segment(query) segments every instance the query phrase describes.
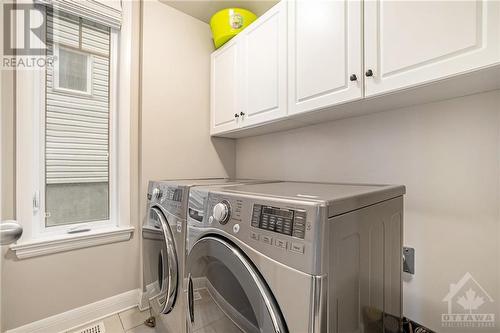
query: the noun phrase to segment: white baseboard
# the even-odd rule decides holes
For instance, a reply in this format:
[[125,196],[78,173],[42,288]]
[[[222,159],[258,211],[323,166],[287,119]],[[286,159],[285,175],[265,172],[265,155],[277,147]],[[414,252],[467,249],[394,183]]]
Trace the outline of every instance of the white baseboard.
[[109,316],[138,305],[141,296],[140,289],[136,289],[120,294],[62,313],[40,320],[6,331],[6,333],[55,333],[64,332]]

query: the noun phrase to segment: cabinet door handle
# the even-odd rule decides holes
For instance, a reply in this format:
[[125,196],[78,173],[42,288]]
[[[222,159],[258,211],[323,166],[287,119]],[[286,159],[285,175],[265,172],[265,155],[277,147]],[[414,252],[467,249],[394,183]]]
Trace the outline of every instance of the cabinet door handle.
[[367,77],[372,77],[373,75],[373,71],[370,69],[368,69],[365,74]]
[[356,74],[352,74],[351,76],[350,74],[350,81],[357,81],[357,77]]
[[237,114],[236,112],[234,115],[235,118],[238,118],[239,116],[238,112]]
[[243,116],[246,114],[244,112],[240,112],[240,115]]

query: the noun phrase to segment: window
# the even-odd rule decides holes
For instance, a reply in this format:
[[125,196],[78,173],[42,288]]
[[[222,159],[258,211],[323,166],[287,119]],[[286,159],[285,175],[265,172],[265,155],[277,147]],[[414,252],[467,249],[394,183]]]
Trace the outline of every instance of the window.
[[112,120],[110,76],[114,74],[111,69],[112,32],[110,28],[70,14],[47,10],[47,54],[55,56],[54,66],[47,68],[43,84],[45,88],[45,103],[44,114],[41,118],[43,131],[40,136],[43,143],[44,153],[41,159],[44,172],[41,178],[41,206],[43,210],[41,231],[50,233],[62,226],[85,224],[82,229],[87,229],[90,224],[99,225],[107,224],[111,218],[111,192],[110,188],[112,175],[110,167],[114,155],[111,144]]
[[78,93],[91,94],[92,80],[92,58],[90,53],[83,53],[68,49],[65,48],[59,45],[54,45],[54,53],[57,59],[54,70],[54,90],[65,91],[69,93]]
[[[134,230],[130,223],[130,188],[131,182],[130,145],[131,111],[134,94],[132,90],[133,10],[131,2],[110,0],[80,1],[52,0],[35,0],[35,7],[45,18],[46,40],[34,39],[31,48],[46,50],[46,55],[56,58],[51,66],[16,71],[15,89],[16,119],[16,217],[23,227],[23,233],[18,242],[10,247],[20,259],[104,244],[129,240]],[[22,47],[24,29],[16,29],[16,47]]]

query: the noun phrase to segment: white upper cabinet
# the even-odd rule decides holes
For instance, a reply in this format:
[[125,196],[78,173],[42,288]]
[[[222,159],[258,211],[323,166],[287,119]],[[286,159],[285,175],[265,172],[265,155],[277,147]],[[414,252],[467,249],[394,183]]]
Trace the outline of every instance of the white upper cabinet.
[[240,34],[238,43],[241,43],[241,63],[242,73],[240,78],[242,85],[242,100],[239,111],[244,113],[241,120],[241,126],[247,126],[269,121],[286,115],[287,111],[286,105],[287,91],[287,18],[286,14],[287,4],[285,0],[276,5],[248,27]]
[[211,134],[229,131],[237,128],[239,119],[235,114],[238,108],[239,90],[238,60],[239,53],[238,44],[230,40],[224,48],[212,54],[211,65]]
[[488,66],[500,60],[500,1],[402,1],[370,0],[364,2],[365,10],[365,71],[371,71],[372,76],[366,72],[365,95],[370,96],[422,84]]
[[211,134],[232,137],[243,136],[247,133],[264,133],[281,126],[267,126],[270,130],[253,128],[264,124],[284,122],[285,128],[318,122],[324,119],[335,119],[448,98],[497,89],[500,75],[500,1],[488,0],[282,0],[212,55],[211,107],[212,113]]
[[362,60],[362,2],[355,0],[334,1],[328,0],[296,0],[289,3],[289,109],[289,114],[305,112],[334,105],[344,102],[362,98],[363,79]]

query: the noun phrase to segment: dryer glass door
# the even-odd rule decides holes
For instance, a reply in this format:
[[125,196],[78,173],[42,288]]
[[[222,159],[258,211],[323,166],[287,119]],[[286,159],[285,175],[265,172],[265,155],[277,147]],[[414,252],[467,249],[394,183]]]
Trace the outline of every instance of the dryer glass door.
[[144,284],[151,308],[155,314],[168,313],[172,310],[176,300],[178,281],[178,266],[177,257],[173,235],[169,224],[165,216],[160,209],[156,207],[151,207],[149,214],[149,218],[142,230],[144,259]]
[[188,284],[188,325],[191,332],[202,333],[207,332],[221,333],[234,332],[257,333],[283,333],[288,332],[284,319],[272,293],[260,274],[240,249],[222,238],[212,236],[208,236],[201,239],[195,244],[190,252],[187,260]]

